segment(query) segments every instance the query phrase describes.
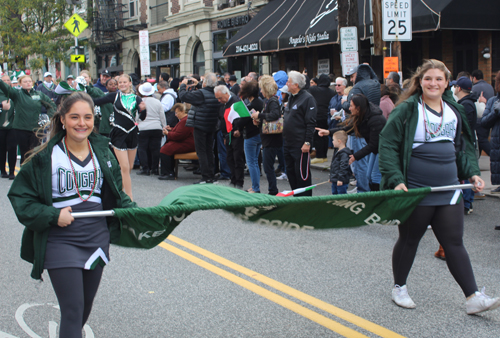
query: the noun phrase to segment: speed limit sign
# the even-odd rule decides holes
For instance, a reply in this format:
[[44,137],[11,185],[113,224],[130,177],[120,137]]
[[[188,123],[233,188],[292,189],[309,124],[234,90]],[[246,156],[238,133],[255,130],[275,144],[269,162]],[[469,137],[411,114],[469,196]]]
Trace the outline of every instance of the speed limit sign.
[[382,37],[383,41],[412,41],[412,5],[411,0],[382,0],[382,28],[383,32]]

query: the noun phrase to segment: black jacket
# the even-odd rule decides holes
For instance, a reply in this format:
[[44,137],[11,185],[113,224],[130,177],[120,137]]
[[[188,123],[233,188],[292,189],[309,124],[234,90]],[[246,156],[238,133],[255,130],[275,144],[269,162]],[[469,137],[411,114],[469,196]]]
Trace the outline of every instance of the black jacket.
[[468,95],[457,101],[459,102],[456,102],[460,104],[464,107],[467,118],[467,120],[471,129],[471,130],[475,130],[475,128],[477,120],[477,112],[475,104],[478,98],[477,94],[471,91],[470,95]]
[[230,88],[230,92],[235,93],[233,94],[238,95],[240,90],[240,86],[236,83],[235,85]]
[[[229,110],[233,104],[237,102],[241,101],[239,97],[233,93],[230,92],[230,96],[227,103],[223,104],[220,105],[219,116],[219,128],[222,132],[224,138],[228,139],[229,134],[227,130],[227,127],[225,119],[225,112],[228,108]],[[233,124],[236,120],[236,123],[238,119],[234,119]]]
[[[251,117],[243,117],[233,121],[233,126],[240,131],[245,139],[249,139],[255,136],[260,134],[260,130],[259,127],[255,126]],[[249,112],[252,113],[251,111],[253,108],[256,112],[260,112],[264,109],[264,104],[262,100],[258,97],[251,102],[248,100],[244,100],[245,105],[246,105]]]
[[317,107],[316,102],[312,95],[304,89],[302,89],[295,95],[290,95],[287,108],[284,113],[284,131],[283,129],[284,146],[291,148],[301,148],[304,144],[306,142],[312,143],[316,124]]
[[[382,113],[381,109],[377,106],[372,103],[371,102],[369,108],[365,114],[364,119],[358,127],[359,132],[366,141],[367,145],[358,151],[354,155],[355,159],[358,160],[372,153],[376,154],[378,153],[379,139],[379,135],[386,123],[386,120]],[[353,132],[352,126],[348,125],[343,127],[330,130],[330,135],[333,135],[334,132],[341,130]]]
[[350,168],[349,161],[349,156],[353,154],[352,150],[346,147],[337,151],[334,155],[332,159],[330,170],[330,179],[331,183],[335,184],[340,181],[344,184],[348,184],[351,176],[352,176],[352,172]]
[[262,124],[263,120],[270,122],[278,120],[281,116],[281,110],[278,99],[275,95],[266,101],[263,111],[259,114],[258,118],[260,121],[262,148],[281,148],[283,145],[283,138],[281,133],[277,134],[262,134]]
[[[47,88],[43,82],[35,89],[38,91],[43,93],[49,97],[53,102],[57,104],[56,101],[59,97],[60,96],[55,93],[56,84],[52,83],[52,87],[48,88]],[[47,114],[47,109],[42,105],[41,109],[41,113],[46,114]]]
[[342,106],[345,111],[349,111],[350,102],[353,95],[358,94],[364,94],[368,99],[372,103],[378,106],[380,102],[381,95],[380,84],[377,76],[373,70],[369,65],[362,64],[359,65],[356,77],[355,84],[349,93],[347,100]]
[[491,183],[494,185],[500,184],[500,106],[500,93],[495,96],[491,97],[487,102],[483,115],[481,119],[481,126],[484,128],[491,129],[491,134],[490,141],[491,145],[490,158]]
[[329,112],[329,105],[330,101],[337,93],[329,88],[330,84],[329,76],[325,74],[321,74],[318,80],[318,86],[311,86],[309,89],[309,93],[315,98],[317,105],[317,114],[316,121],[327,120],[330,115]]
[[201,89],[193,91],[187,91],[185,83],[180,85],[179,92],[179,97],[182,102],[190,103],[193,107],[188,113],[188,118],[186,124],[187,127],[192,127],[207,132],[215,132],[219,116],[220,103],[218,101],[215,97],[213,87],[205,87]]

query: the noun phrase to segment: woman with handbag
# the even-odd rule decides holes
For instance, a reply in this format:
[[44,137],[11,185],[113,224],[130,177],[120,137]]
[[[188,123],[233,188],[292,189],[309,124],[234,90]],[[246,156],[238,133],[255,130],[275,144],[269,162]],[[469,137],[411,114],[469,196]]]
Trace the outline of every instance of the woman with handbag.
[[[251,117],[244,117],[237,119],[235,123],[237,129],[232,135],[243,134],[244,142],[244,151],[247,165],[249,170],[252,186],[247,192],[252,193],[260,193],[260,180],[259,155],[262,146],[259,128],[254,125]],[[259,87],[256,81],[242,83],[239,95],[247,107],[248,111],[262,111],[263,107],[263,102],[259,97]]]
[[[480,172],[474,152],[473,134],[469,127],[463,107],[455,102],[450,91],[446,90],[449,84],[450,73],[443,62],[436,60],[426,60],[411,78],[409,87],[402,95],[380,135],[379,152],[379,165],[382,176],[381,189],[407,190],[413,188],[459,184],[459,180],[469,179],[480,192],[484,186],[484,181],[479,177]],[[394,280],[392,299],[398,305],[404,308],[416,308],[415,304],[408,294],[406,283],[417,251],[418,245],[430,224],[439,242],[445,250],[447,266],[466,297],[466,313],[473,314],[500,307],[500,299],[486,296],[484,290],[479,293],[468,254],[463,243],[464,219],[462,191],[456,190],[432,193],[424,198],[405,222],[398,225],[399,237],[394,247],[392,260]]]
[[262,143],[263,153],[263,166],[268,182],[268,193],[275,196],[278,192],[276,174],[274,168],[275,159],[279,152],[282,151],[283,143],[282,133],[283,127],[283,119],[281,115],[279,100],[275,95],[278,89],[277,85],[272,76],[264,75],[259,82],[259,86],[266,101],[264,108],[262,112],[255,112],[251,115],[255,125],[260,126],[260,135]]

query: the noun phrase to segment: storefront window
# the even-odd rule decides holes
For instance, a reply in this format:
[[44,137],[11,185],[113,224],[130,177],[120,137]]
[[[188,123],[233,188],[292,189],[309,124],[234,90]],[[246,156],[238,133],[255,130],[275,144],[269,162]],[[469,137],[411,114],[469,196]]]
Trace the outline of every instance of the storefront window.
[[178,64],[176,64],[171,66],[172,71],[171,72],[171,77],[180,78],[180,65]]
[[253,56],[251,62],[251,72],[255,72],[258,74],[260,74],[261,58],[260,56]]
[[157,55],[156,45],[152,45],[154,46],[150,46],[150,59],[151,63],[152,61],[156,61],[158,60]]
[[166,44],[162,44],[158,46],[159,48],[159,60],[163,60],[171,58],[169,56],[169,45],[168,43]]
[[173,41],[171,44],[172,48],[172,58],[180,58],[180,47],[178,39],[177,41]]
[[117,65],[118,64],[117,60],[117,56],[115,55],[113,56],[111,56],[109,66],[112,67]]
[[227,41],[226,34],[226,32],[221,32],[223,33],[215,33],[214,36],[214,43],[215,51],[222,51],[224,45]]
[[150,73],[150,78],[155,79],[156,79],[157,75],[156,77],[156,67],[151,67],[150,69],[151,75]]
[[202,75],[205,73],[205,59],[203,46],[202,46],[201,42],[198,42],[194,50],[193,61],[193,73],[197,74]]
[[239,31],[240,30],[231,30],[233,31],[229,31],[229,38],[231,38],[236,35]]
[[228,60],[226,59],[217,59],[219,60],[215,60],[215,72],[220,73],[218,74],[223,74],[227,72],[228,72]]

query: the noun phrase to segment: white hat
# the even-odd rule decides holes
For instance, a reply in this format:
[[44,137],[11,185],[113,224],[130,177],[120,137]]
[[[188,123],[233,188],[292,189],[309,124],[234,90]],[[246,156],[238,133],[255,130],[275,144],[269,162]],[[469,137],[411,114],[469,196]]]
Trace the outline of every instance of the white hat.
[[153,86],[148,82],[146,82],[139,86],[139,92],[144,96],[150,96],[154,94],[155,90]]
[[44,78],[50,76],[52,77],[53,75],[49,72],[45,72],[44,74]]
[[87,86],[87,83],[84,77],[82,76],[78,76],[75,80],[75,82],[84,85],[82,86]]
[[281,92],[286,94],[290,94],[290,92],[288,90],[288,86],[287,85],[283,86],[280,90]]
[[346,76],[350,76],[354,74],[355,73],[357,73],[358,69],[357,65],[356,67],[354,67],[348,70],[348,73],[347,71]]

